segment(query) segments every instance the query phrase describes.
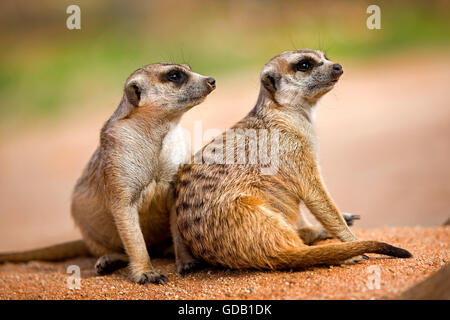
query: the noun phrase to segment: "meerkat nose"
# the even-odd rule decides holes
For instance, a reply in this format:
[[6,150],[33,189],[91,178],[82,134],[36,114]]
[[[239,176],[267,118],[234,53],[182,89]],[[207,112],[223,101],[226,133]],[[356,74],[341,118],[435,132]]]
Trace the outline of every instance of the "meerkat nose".
[[337,74],[341,74],[343,73],[343,69],[341,65],[339,64],[334,64],[333,67],[333,71]]
[[215,86],[216,80],[214,78],[210,77],[209,76],[206,80],[206,81],[211,88],[215,88],[216,84]]

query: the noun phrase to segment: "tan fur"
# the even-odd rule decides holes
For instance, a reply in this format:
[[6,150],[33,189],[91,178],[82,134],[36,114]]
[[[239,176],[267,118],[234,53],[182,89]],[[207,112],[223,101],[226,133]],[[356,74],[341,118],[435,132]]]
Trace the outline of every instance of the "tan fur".
[[[170,244],[169,210],[174,178],[179,165],[185,161],[186,150],[179,123],[181,116],[192,107],[200,103],[215,87],[214,79],[202,76],[191,71],[190,66],[162,63],[145,66],[133,73],[126,82],[122,100],[115,112],[102,128],[100,136],[100,144],[74,188],[71,209],[72,215],[83,236],[84,251],[100,258],[96,265],[97,271],[101,273],[113,271],[111,264],[121,268],[129,260],[131,281],[141,283],[151,282],[162,283],[168,279],[153,269],[147,249],[153,253]],[[168,80],[169,73],[180,73],[185,76],[180,83]],[[50,259],[55,256],[48,252],[44,255],[27,255],[27,259]],[[14,260],[14,255],[9,255],[0,260]],[[66,257],[73,256],[74,252],[66,252]]]
[[[257,104],[247,116],[230,129],[234,132],[238,129],[264,129],[268,132],[279,132],[278,150],[279,166],[277,171],[271,174],[262,174],[262,163],[226,164],[216,161],[221,153],[230,154],[238,149],[237,138],[232,144],[233,148],[226,148],[229,130],[202,149],[203,162],[184,165],[179,170],[176,188],[176,202],[174,210],[176,225],[172,227],[181,239],[174,239],[177,256],[177,270],[181,273],[188,272],[194,264],[193,257],[211,264],[235,268],[294,268],[322,264],[341,263],[367,252],[376,252],[402,257],[410,256],[409,252],[386,244],[372,241],[359,241],[350,230],[325,187],[318,164],[317,141],[313,120],[314,109],[317,102],[325,93],[331,90],[342,71],[320,51],[298,50],[283,53],[270,60],[261,73],[262,86]],[[306,224],[304,218],[299,229],[299,207],[302,202],[330,234],[347,243],[308,247],[304,242],[313,242],[320,232]],[[310,59],[315,65],[311,70],[297,71],[298,62]],[[247,136],[244,141],[247,151],[250,141]],[[269,142],[268,150],[276,146]],[[245,136],[241,131],[237,136]]]

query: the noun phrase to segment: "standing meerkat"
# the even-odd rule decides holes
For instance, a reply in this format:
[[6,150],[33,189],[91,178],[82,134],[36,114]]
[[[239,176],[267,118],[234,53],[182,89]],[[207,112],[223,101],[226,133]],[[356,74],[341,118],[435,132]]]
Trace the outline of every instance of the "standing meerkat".
[[[251,268],[272,269],[299,268],[322,264],[336,264],[359,261],[364,253],[376,253],[405,258],[412,256],[409,252],[382,242],[370,241],[359,241],[351,231],[326,189],[319,168],[317,150],[317,139],[314,124],[315,109],[319,99],[333,88],[343,72],[341,65],[330,61],[321,51],[304,49],[281,53],[268,62],[261,73],[261,87],[257,103],[248,115],[197,153],[196,158],[202,160],[180,167],[176,187],[176,203],[171,212],[171,221],[177,261],[177,271],[181,273],[189,272],[200,261],[231,268]],[[309,226],[300,214],[299,207],[303,202],[328,233],[344,242],[315,246],[306,246],[322,236],[325,230]],[[267,150],[279,150],[269,159],[278,164],[271,173],[263,172],[264,163],[261,159],[251,162],[256,156],[249,151],[255,140],[258,144],[259,153],[264,147],[263,140]],[[244,163],[237,158],[238,150],[244,146]],[[275,143],[269,138],[260,140],[264,133],[279,138]],[[224,158],[234,160],[234,165],[224,161]]]
[[104,125],[100,134],[100,144],[76,184],[73,194],[71,208],[72,215],[83,236],[82,240],[25,252],[0,255],[0,262],[19,262],[33,260],[59,260],[81,255],[92,255],[99,258],[96,264],[96,271],[101,274],[109,273],[129,264],[131,280],[138,283],[164,283],[168,279],[153,268],[147,249],[151,252],[157,251],[170,242],[169,211],[173,193],[173,182],[179,165],[185,162],[188,152],[179,122],[183,114],[194,106],[201,103],[209,93],[215,89],[215,79],[192,72],[189,66],[166,63],[146,65],[134,72],[126,81],[122,100],[112,116]]

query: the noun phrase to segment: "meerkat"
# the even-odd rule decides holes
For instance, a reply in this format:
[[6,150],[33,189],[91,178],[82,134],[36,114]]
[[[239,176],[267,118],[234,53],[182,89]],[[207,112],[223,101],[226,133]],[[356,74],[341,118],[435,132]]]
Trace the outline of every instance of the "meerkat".
[[170,204],[173,200],[173,182],[179,165],[185,161],[188,153],[180,124],[181,116],[192,107],[201,103],[215,88],[215,79],[192,72],[187,64],[156,63],[145,66],[132,73],[125,83],[123,96],[120,104],[101,130],[100,143],[75,186],[72,198],[71,211],[72,217],[82,233],[83,240],[25,252],[0,255],[0,262],[19,262],[33,260],[60,260],[82,255],[89,255],[99,257],[95,267],[98,273],[105,274],[129,265],[130,279],[137,283],[163,283],[167,281],[167,277],[155,270],[151,263],[148,251],[155,252],[171,243],[169,221]]
[[[359,261],[365,253],[375,253],[404,258],[412,257],[408,251],[385,243],[374,241],[361,241],[352,233],[325,186],[318,164],[317,139],[314,121],[316,106],[321,97],[331,90],[343,73],[342,66],[329,60],[322,51],[303,49],[284,52],[271,59],[262,70],[260,93],[256,104],[249,114],[230,129],[204,147],[193,157],[202,160],[180,166],[175,188],[176,200],[171,212],[171,218],[178,272],[183,274],[193,270],[200,263],[233,268],[279,269],[308,267],[313,265],[351,263]],[[248,161],[253,155],[249,152],[252,130],[261,138],[266,131],[267,137],[278,132],[278,141],[270,139],[255,141],[266,141],[267,150],[278,150],[270,162],[278,161],[277,169],[268,174],[262,170],[265,165],[262,160]],[[307,246],[324,235],[323,229],[310,226],[298,211],[301,204],[305,205],[330,235],[344,242],[312,246]],[[240,164],[236,155],[243,144],[246,162]],[[224,162],[224,158],[234,160],[232,164]],[[260,151],[264,144],[258,146]]]

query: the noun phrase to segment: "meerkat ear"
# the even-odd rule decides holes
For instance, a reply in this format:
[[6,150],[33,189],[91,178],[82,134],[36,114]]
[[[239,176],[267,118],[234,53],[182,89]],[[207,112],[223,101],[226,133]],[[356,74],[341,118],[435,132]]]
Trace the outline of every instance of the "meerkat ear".
[[266,70],[268,71],[264,71],[261,77],[261,82],[264,87],[270,92],[272,93],[276,92],[279,88],[279,84],[281,79],[281,77],[278,73],[273,71],[274,70]]
[[125,88],[125,93],[128,100],[130,104],[131,104],[135,107],[137,107],[140,103],[143,91],[143,87],[139,80],[133,80],[129,82],[128,82]]

